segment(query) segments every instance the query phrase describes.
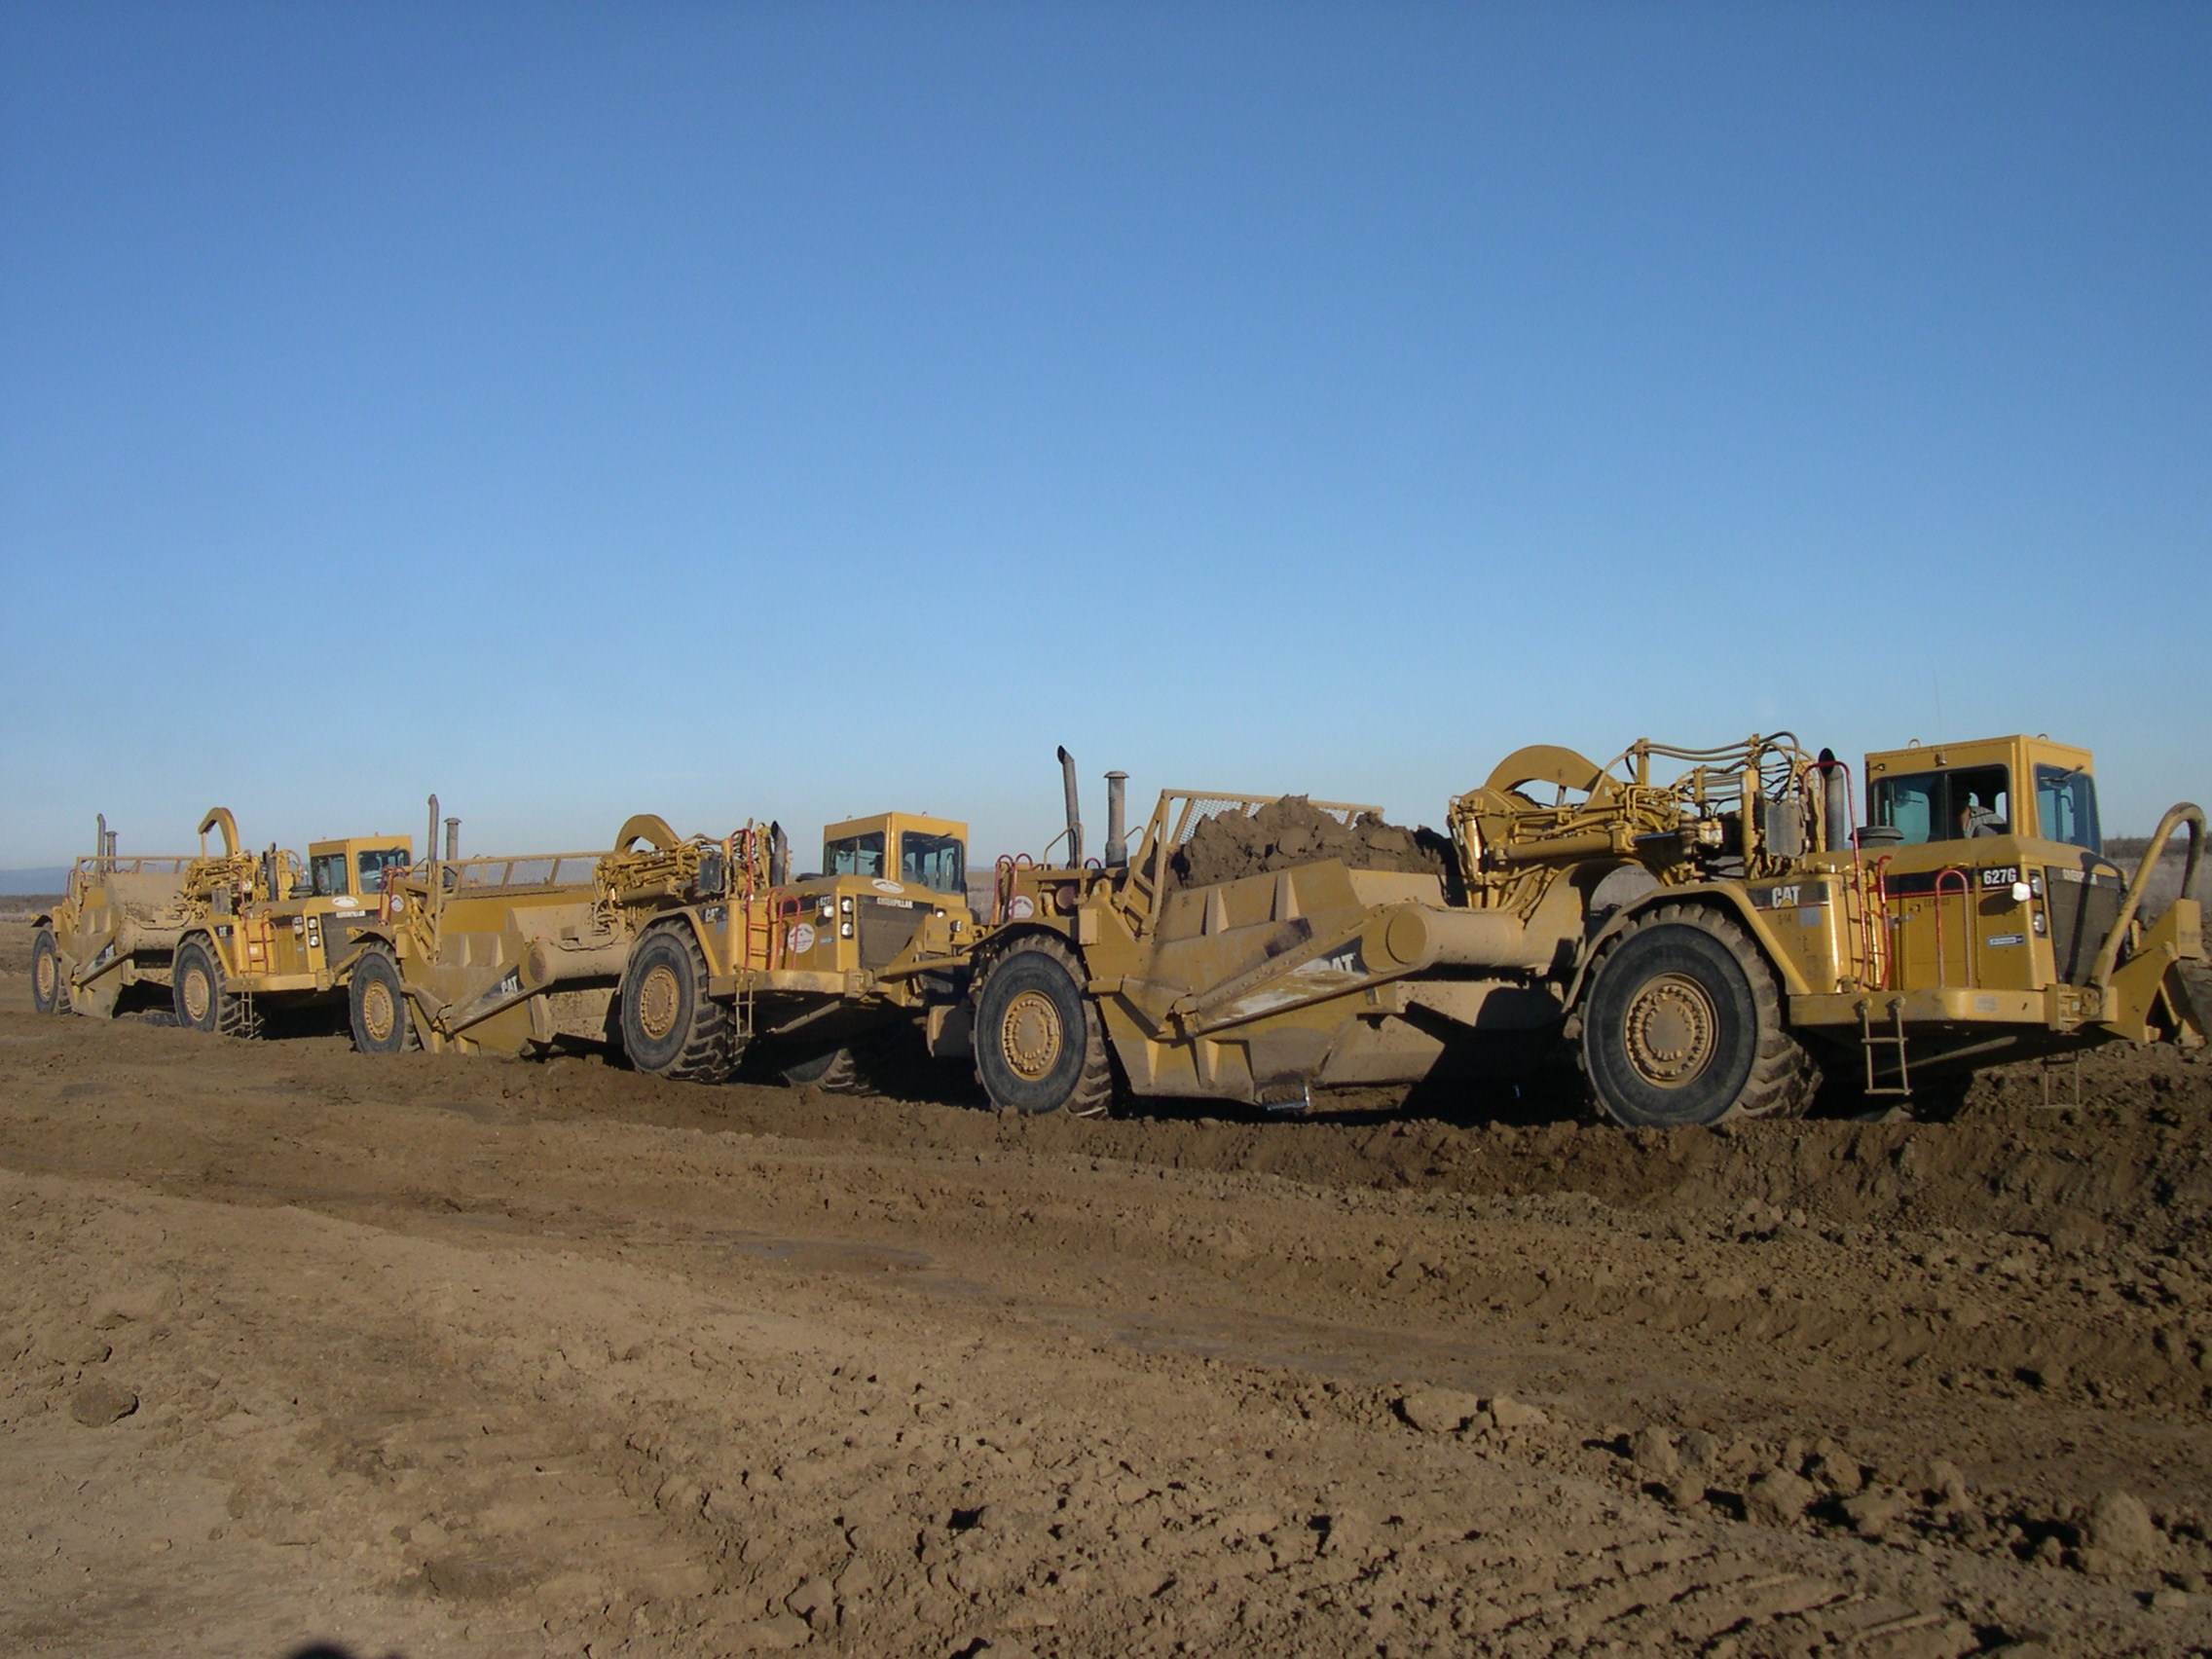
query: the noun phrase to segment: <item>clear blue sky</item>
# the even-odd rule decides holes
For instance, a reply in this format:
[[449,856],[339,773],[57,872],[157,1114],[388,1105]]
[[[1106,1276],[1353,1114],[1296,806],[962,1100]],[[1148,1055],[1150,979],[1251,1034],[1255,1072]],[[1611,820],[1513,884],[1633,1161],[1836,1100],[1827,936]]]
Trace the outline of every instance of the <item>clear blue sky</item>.
[[99,809],[138,851],[182,844],[205,805],[231,804],[253,841],[418,826],[434,788],[476,851],[602,845],[633,810],[718,832],[753,814],[795,827],[894,804],[971,818],[980,853],[1043,843],[1057,822],[1056,742],[1096,776],[1366,799],[1429,823],[1512,747],[1557,740],[1604,756],[1641,734],[1704,745],[1781,725],[1841,751],[2028,728],[2095,748],[2112,830],[2142,831],[2174,797],[2212,798],[2212,10],[2201,6],[222,6],[8,4],[0,31],[0,867],[47,865],[86,849]]

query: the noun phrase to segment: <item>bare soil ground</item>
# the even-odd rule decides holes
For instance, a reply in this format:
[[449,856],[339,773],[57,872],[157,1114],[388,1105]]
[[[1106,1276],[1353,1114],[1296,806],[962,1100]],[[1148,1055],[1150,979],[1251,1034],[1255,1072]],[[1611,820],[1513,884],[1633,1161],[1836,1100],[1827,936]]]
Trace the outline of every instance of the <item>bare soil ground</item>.
[[1024,1121],[980,1110],[956,1079],[938,1100],[661,1084],[591,1060],[364,1059],[335,1038],[242,1044],[159,1026],[30,1014],[23,928],[0,942],[0,1652],[289,1654],[317,1640],[369,1655],[708,1655],[784,1649],[900,1655],[1825,1654],[1880,1659],[2212,1652],[2211,1066],[2134,1051],[2086,1063],[2080,1106],[2046,1109],[2039,1072],[1993,1079],[1951,1124],[1816,1123],[1662,1135],[1348,1109],[1301,1120]]

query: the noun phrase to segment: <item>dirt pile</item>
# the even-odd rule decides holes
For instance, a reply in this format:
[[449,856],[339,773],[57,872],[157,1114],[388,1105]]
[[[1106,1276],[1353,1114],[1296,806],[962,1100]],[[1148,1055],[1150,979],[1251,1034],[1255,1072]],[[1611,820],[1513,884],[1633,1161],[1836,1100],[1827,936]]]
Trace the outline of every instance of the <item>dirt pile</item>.
[[1330,859],[1340,860],[1351,868],[1435,874],[1450,886],[1456,877],[1449,839],[1424,827],[1413,830],[1391,825],[1371,813],[1363,813],[1347,825],[1310,803],[1306,795],[1285,795],[1250,813],[1235,808],[1202,819],[1190,838],[1170,859],[1170,882],[1176,888],[1201,886]]

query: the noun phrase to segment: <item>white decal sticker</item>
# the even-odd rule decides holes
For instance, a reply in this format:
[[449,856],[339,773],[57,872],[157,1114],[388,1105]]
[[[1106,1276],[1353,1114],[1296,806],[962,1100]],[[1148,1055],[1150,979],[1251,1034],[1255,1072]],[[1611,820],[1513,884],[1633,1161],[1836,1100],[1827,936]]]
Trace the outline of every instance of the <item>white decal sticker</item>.
[[1010,918],[1018,920],[1030,918],[1035,912],[1035,907],[1031,899],[1025,895],[1016,895],[1010,903],[1008,909]]
[[903,893],[903,889],[901,884],[884,878],[874,878],[871,883],[872,887],[878,892],[895,895]]
[[812,924],[802,922],[793,928],[790,935],[790,947],[793,953],[803,954],[812,951],[816,941],[816,931]]
[[2018,946],[2025,943],[2025,936],[2020,934],[2008,934],[1989,937],[1985,942],[1989,947]]

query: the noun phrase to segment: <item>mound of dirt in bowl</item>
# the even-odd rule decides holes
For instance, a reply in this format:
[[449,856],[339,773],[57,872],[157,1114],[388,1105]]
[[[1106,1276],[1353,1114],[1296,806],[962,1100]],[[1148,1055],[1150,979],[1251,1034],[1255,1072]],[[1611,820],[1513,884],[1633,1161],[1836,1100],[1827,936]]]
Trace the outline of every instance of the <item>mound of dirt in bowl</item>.
[[1306,795],[1285,795],[1249,813],[1236,808],[1203,818],[1190,838],[1169,860],[1169,882],[1174,889],[1201,886],[1331,859],[1340,860],[1351,868],[1435,874],[1451,889],[1457,880],[1451,845],[1446,837],[1424,827],[1411,830],[1386,823],[1374,813],[1361,814],[1348,825],[1311,804]]

